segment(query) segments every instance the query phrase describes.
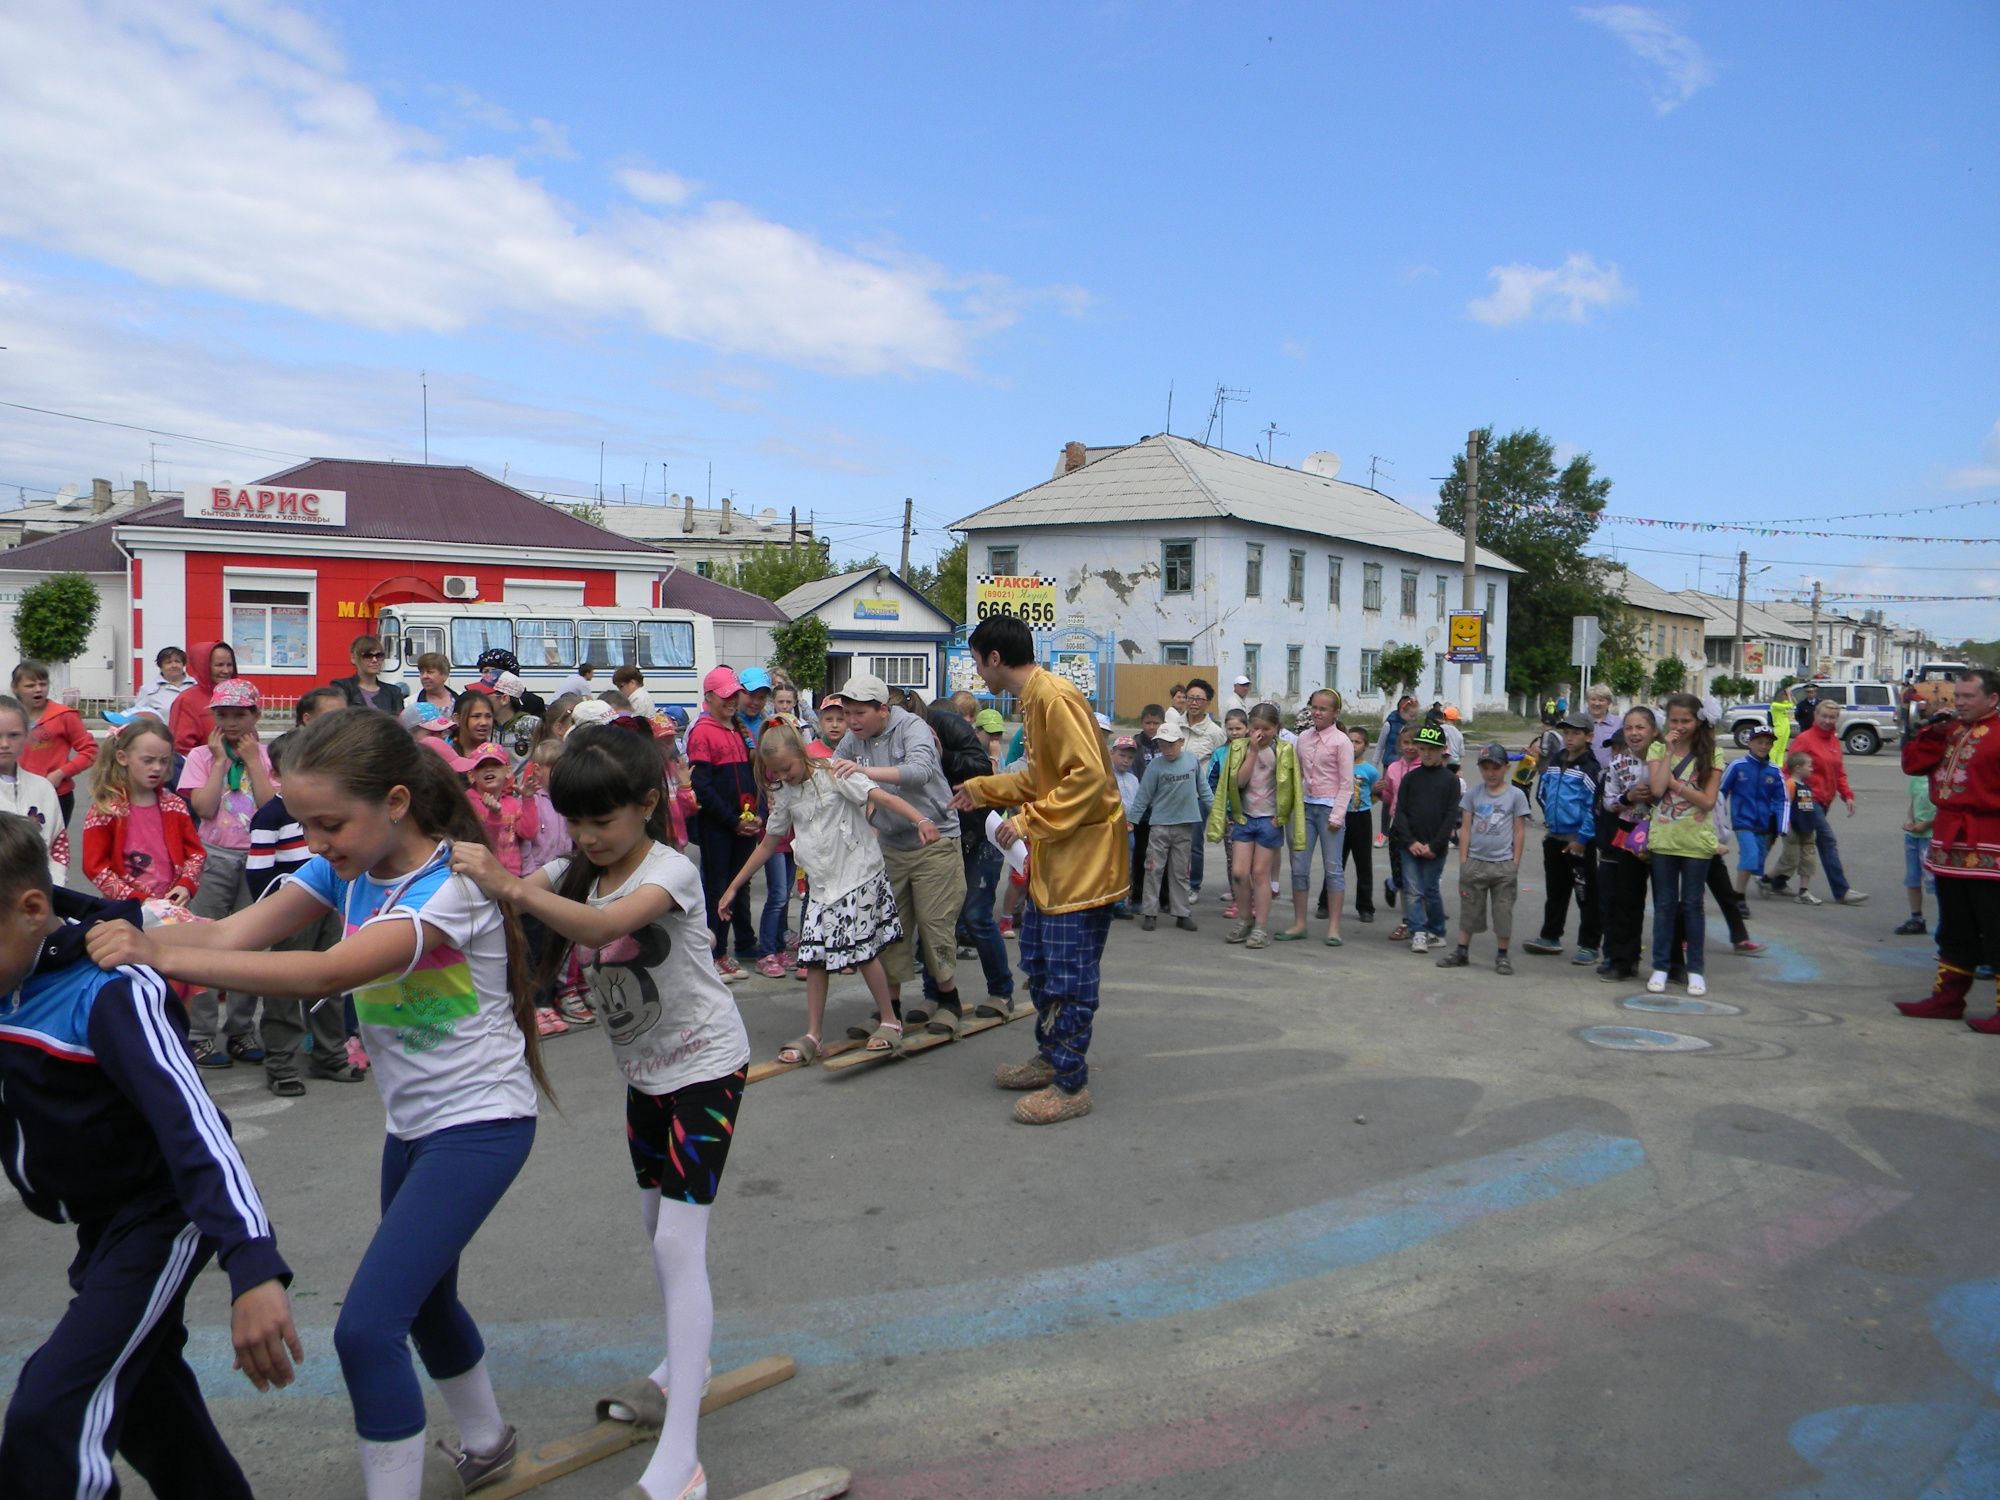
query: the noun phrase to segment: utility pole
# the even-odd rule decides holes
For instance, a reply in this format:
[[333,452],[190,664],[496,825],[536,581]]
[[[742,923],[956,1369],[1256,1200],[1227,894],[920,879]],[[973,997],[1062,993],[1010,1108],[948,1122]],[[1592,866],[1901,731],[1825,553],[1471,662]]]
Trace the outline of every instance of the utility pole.
[[604,499],[604,481],[605,443],[600,441],[600,464],[596,492],[596,502],[601,505]]
[[1815,579],[1811,604],[1811,620],[1809,650],[1806,677],[1808,681],[1816,680],[1818,673],[1818,640],[1819,618],[1821,609],[1822,585],[1820,581]]
[[789,544],[795,551],[798,539],[796,508],[794,504],[790,510],[790,523]]
[[423,450],[424,462],[428,465],[428,408],[427,385],[427,369],[420,369],[420,384],[422,392],[423,430]]
[[[1471,611],[1477,608],[1476,581],[1476,559],[1479,514],[1478,481],[1479,460],[1484,438],[1483,430],[1475,430],[1468,434],[1466,456],[1466,492],[1464,510],[1464,550],[1462,596],[1462,610]],[[1459,690],[1459,710],[1465,722],[1472,722],[1474,703],[1474,669],[1471,663],[1460,665]],[[1489,645],[1492,622],[1487,621]]]
[[1747,551],[1739,551],[1735,617],[1733,671],[1739,677],[1744,675],[1745,652],[1744,629],[1745,600],[1747,585]]
[[906,576],[909,570],[912,527],[913,499],[906,497],[902,527],[901,554],[899,572],[899,576]]

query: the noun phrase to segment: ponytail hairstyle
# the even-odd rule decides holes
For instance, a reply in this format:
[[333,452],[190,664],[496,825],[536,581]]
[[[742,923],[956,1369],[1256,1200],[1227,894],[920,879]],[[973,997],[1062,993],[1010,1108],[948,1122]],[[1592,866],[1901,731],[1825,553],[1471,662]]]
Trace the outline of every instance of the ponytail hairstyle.
[[772,752],[793,757],[805,765],[809,774],[817,774],[821,768],[807,752],[803,737],[791,721],[783,718],[771,718],[765,722],[753,754],[754,777],[760,786],[769,787],[777,780],[767,769],[766,756]]
[[[366,708],[350,707],[319,715],[290,741],[285,762],[290,776],[323,776],[356,801],[381,804],[398,785],[409,793],[411,816],[425,837],[490,847],[483,825],[466,796],[462,780],[438,753],[421,745],[394,717]],[[516,914],[502,905],[512,1015],[523,1037],[526,1062],[539,1089],[553,1101],[554,1093],[542,1064],[535,1013],[535,994],[527,973],[527,944]]]
[[563,694],[547,706],[530,738],[529,749],[531,753],[541,745],[552,741],[560,745],[573,725],[574,709],[583,700],[579,694]]
[[1689,742],[1689,751],[1693,755],[1695,773],[1692,779],[1698,785],[1703,784],[1714,771],[1714,759],[1716,747],[1714,726],[1704,713],[1701,699],[1685,692],[1668,695],[1662,702],[1663,713],[1670,714],[1676,708],[1684,709],[1695,718],[1695,728]]
[[1249,709],[1246,722],[1266,724],[1275,731],[1283,728],[1282,717],[1275,705],[1269,702],[1261,702]]
[[[129,805],[133,788],[129,769],[118,761],[118,756],[149,736],[158,737],[166,743],[171,757],[173,743],[171,735],[165,725],[150,716],[142,716],[121,729],[106,746],[106,753],[93,769],[91,807],[96,810],[109,812],[122,803]],[[0,700],[1,712],[13,700]]]
[[[548,792],[556,812],[566,820],[607,816],[629,806],[646,807],[648,797],[654,799],[645,819],[645,836],[657,844],[669,843],[664,761],[651,737],[600,724],[580,726],[569,735],[549,777]],[[598,875],[599,868],[579,852],[571,856],[554,891],[564,899],[584,904]],[[560,974],[573,944],[551,928],[533,981],[539,992]],[[470,811],[470,805],[461,794],[458,801]]]

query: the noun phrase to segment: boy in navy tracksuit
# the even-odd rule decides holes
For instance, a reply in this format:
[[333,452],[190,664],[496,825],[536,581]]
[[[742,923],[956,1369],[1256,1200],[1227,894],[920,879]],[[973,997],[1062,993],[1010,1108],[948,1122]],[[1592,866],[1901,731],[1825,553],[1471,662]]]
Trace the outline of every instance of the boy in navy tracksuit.
[[51,1336],[25,1363],[0,1432],[0,1500],[115,1496],[119,1491],[111,1455],[121,1453],[161,1497],[248,1498],[252,1492],[209,1418],[193,1374],[182,1358],[184,1297],[197,1272],[216,1255],[232,1281],[232,1337],[239,1366],[260,1389],[289,1383],[300,1351],[285,1288],[291,1277],[226,1121],[208,1099],[188,1054],[186,1014],[160,977],[144,967],[102,972],[87,956],[89,934],[102,923],[137,919],[137,906],[52,891],[41,833],[27,819],[0,813],[0,1160],[28,1209],[47,1220],[76,1223],[78,1250],[67,1275],[75,1295]]

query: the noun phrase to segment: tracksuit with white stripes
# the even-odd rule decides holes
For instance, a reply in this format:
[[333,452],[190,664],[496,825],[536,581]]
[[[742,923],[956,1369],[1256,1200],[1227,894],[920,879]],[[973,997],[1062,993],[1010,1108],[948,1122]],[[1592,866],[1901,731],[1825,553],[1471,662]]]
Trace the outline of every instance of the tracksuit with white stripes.
[[274,1278],[290,1283],[264,1209],[223,1117],[207,1096],[186,1051],[187,1016],[163,980],[147,968],[100,971],[85,954],[85,934],[100,920],[137,920],[136,904],[106,902],[58,890],[54,901],[65,926],[46,939],[26,980],[0,1003],[0,1151],[5,1171],[31,1212],[54,1222],[76,1224],[78,1249],[67,1276],[76,1295],[50,1338],[25,1363],[0,1432],[0,1500],[106,1500],[120,1492],[110,1457],[120,1452],[162,1499],[247,1500],[251,1491],[208,1416],[193,1373],[182,1358],[184,1296],[197,1273],[215,1255],[231,1280],[232,1297]]

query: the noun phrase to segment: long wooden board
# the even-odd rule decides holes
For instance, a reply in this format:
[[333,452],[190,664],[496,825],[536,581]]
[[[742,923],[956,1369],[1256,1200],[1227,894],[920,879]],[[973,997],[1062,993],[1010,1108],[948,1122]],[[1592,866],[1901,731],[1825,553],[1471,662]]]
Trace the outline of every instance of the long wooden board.
[[[806,1062],[787,1063],[773,1060],[754,1064],[748,1070],[747,1083],[752,1084],[814,1065]],[[826,1044],[821,1051],[819,1061],[823,1062],[859,1048],[863,1043],[850,1039]]]
[[1033,1013],[1032,1006],[1022,1005],[1007,1014],[981,1015],[977,1010],[963,1021],[956,1034],[922,1030],[906,1039],[899,1053],[868,1053],[864,1051],[846,1054],[822,1065],[826,1072],[838,1072],[865,1065],[875,1064],[931,1050],[1003,1025]]
[[[654,1429],[641,1429],[637,1424],[606,1420],[581,1433],[544,1444],[532,1454],[521,1454],[505,1477],[478,1489],[476,1494],[486,1500],[506,1500],[526,1493],[545,1483],[591,1465],[657,1436]],[[703,1416],[789,1380],[797,1373],[796,1362],[789,1356],[772,1356],[712,1377],[700,1409]],[[842,1490],[803,1491],[799,1494],[842,1494]]]

